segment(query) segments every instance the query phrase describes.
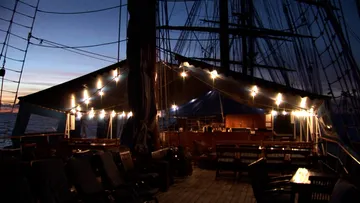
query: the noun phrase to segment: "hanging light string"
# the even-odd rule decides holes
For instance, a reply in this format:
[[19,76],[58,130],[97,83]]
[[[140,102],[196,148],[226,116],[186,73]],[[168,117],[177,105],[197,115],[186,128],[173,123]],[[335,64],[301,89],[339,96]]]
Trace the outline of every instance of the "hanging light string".
[[[83,105],[96,95],[98,95],[101,97],[104,95],[100,93],[103,92],[103,89],[114,82],[118,83],[117,82],[119,81],[120,77],[125,71],[125,74],[128,70],[128,68],[123,68],[120,74],[120,68],[116,68],[118,69],[113,70],[113,74],[116,70],[116,76],[114,73],[112,79],[105,84],[98,88],[97,86],[97,88],[95,92],[94,92],[89,96],[82,101],[77,104],[76,105],[71,107],[68,111],[68,113],[73,112],[71,113],[76,113],[73,111],[78,111],[77,109],[78,107]],[[115,106],[117,106],[116,104]],[[111,108],[110,106],[109,108]]]
[[[81,106],[85,104],[88,105],[91,98],[93,98],[95,95],[104,96],[103,91],[105,87],[114,82],[118,82],[121,75],[118,68],[113,71],[113,78],[104,85],[100,84],[100,87],[98,86],[95,92],[94,92],[89,96],[85,94],[86,98],[81,102],[76,105],[74,96],[72,99],[74,99],[73,105],[68,112],[76,114],[81,117],[83,112],[85,111],[81,111]],[[183,67],[179,69],[175,69],[174,67],[170,66],[163,61],[160,61],[163,65],[173,71],[180,74],[180,76],[184,78],[188,76],[188,73],[196,79],[205,84],[222,93],[231,97],[232,94],[220,89],[200,78],[193,74],[189,69],[190,65],[184,61]],[[117,115],[130,117],[134,115],[131,111],[127,113],[124,111],[116,113],[113,109],[121,104],[114,105],[100,110],[98,109],[95,110],[92,106],[90,111],[85,112],[92,118],[96,115],[100,115],[100,117],[104,117],[107,115],[115,116]],[[286,103],[297,108],[294,109],[299,109],[302,111],[293,111],[292,114],[296,116],[310,116],[314,115],[313,108],[307,111],[305,110],[306,104],[306,98],[302,98],[300,103],[300,107],[286,102]],[[275,99],[270,98],[275,101],[273,105],[261,104],[259,105],[272,109],[271,114],[276,115],[279,113],[273,109],[276,104],[278,110],[281,108],[280,105],[285,102],[281,93],[278,93]],[[259,93],[259,88],[255,85],[249,89],[249,96],[254,100],[255,96]],[[214,80],[220,77],[215,69],[209,73],[211,78]],[[245,102],[249,102],[249,99],[236,98],[239,100]],[[176,106],[176,111],[179,107],[175,104],[174,103],[171,107],[173,110]],[[282,113],[284,116],[288,113],[284,107]],[[121,73],[127,72],[129,68],[124,68]],[[112,109],[109,113],[105,112],[105,109],[107,110]],[[101,79],[97,82],[100,83]],[[83,90],[87,92],[87,89]],[[187,67],[188,71],[185,70]],[[193,98],[190,102],[194,100]]]
[[[275,101],[273,105],[261,104],[260,105],[267,108],[272,109],[274,109],[274,105],[276,105],[278,109],[281,109],[280,105],[285,102],[290,105],[294,107],[295,111],[292,111],[293,114],[298,116],[302,116],[307,115],[307,114],[312,115],[311,111],[313,111],[312,107],[309,112],[305,112],[305,105],[303,108],[303,99],[305,98],[302,98],[301,105],[300,107],[296,105],[290,103],[283,100],[283,97],[281,93],[278,93],[275,99],[271,99]],[[186,62],[184,62],[182,68],[180,68],[181,72],[162,61],[162,62],[165,66],[166,67],[175,72],[180,74],[180,76],[184,78],[190,75],[192,76],[201,82],[218,91],[222,93],[231,97],[233,95],[232,94],[218,88],[212,84],[211,84],[192,74],[192,71],[187,71],[184,69],[185,67],[189,70],[190,65]],[[250,96],[254,98],[258,93],[259,95],[259,89],[255,84],[250,90]],[[211,78],[214,80],[219,77],[220,77],[215,69],[213,71],[209,72]],[[236,98],[239,100],[245,102],[249,102],[249,99]],[[285,115],[287,114],[286,109],[287,108],[283,108],[283,110],[282,114]],[[273,113],[276,110],[272,110]],[[287,110],[291,110],[293,109],[289,109]],[[184,73],[186,73],[186,76],[185,75]]]

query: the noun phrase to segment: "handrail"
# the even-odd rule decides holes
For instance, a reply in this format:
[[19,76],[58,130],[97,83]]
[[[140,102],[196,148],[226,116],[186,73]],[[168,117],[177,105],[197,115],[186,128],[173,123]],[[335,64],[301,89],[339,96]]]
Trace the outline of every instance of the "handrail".
[[33,134],[18,136],[0,136],[0,139],[20,139],[24,138],[37,137],[42,137],[57,136],[64,135],[64,133],[42,133],[38,134]]
[[353,159],[356,163],[360,165],[360,161],[349,152],[339,141],[324,137],[319,137],[319,138],[324,140],[330,142],[334,143],[341,147],[344,152]]
[[349,173],[345,166],[340,158],[336,156],[329,152],[327,152],[327,154],[336,159],[337,159],[343,169],[346,173],[346,174],[350,174]]

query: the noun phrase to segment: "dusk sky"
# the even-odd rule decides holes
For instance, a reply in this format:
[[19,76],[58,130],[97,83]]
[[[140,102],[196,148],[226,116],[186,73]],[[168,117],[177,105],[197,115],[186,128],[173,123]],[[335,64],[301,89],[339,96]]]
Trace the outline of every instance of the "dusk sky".
[[[114,58],[107,61],[103,61],[76,54],[65,50],[52,48],[47,48],[34,45],[30,45],[24,69],[23,77],[20,88],[20,96],[25,95],[50,87],[106,66],[116,62],[117,54],[117,44],[113,44],[104,46],[92,48],[87,48],[86,50],[108,56]],[[38,12],[32,34],[35,37],[44,39],[70,46],[78,46],[105,43],[117,41],[118,35],[118,23],[119,8],[102,12],[79,15],[63,15],[49,14]],[[40,0],[39,10],[47,11],[72,12],[92,10],[117,6],[120,4],[120,0]],[[360,26],[358,26],[360,19],[357,13],[355,5],[355,0],[344,0],[344,8],[346,11],[346,17],[349,24],[358,35],[360,34]],[[185,12],[179,2],[179,7],[176,7],[172,21],[178,24],[182,24],[186,18],[184,17]],[[125,39],[126,35],[126,20],[127,8],[123,6],[122,13],[123,17],[122,26],[121,39]],[[14,25],[12,32],[23,37],[27,37],[28,29]],[[26,43],[22,40],[11,36],[10,41],[12,45],[24,49]],[[23,55],[21,52],[8,48],[7,56],[18,59],[22,59]],[[34,10],[26,5],[19,3],[19,11],[29,15],[33,15]],[[7,60],[5,66],[7,68],[19,70],[21,63]],[[26,17],[17,15],[14,22],[30,25],[31,21]],[[10,19],[12,13],[0,7],[0,17],[6,19]],[[10,8],[13,8],[15,0],[1,0],[0,5]],[[126,44],[124,41],[121,45],[121,51],[120,58],[125,60]],[[8,23],[0,20],[0,29],[7,30]],[[12,102],[9,95],[5,94],[3,98],[4,102]],[[4,42],[5,33],[0,31],[0,43]],[[353,50],[359,50],[360,43],[353,43]],[[37,0],[22,0],[34,6]],[[12,91],[16,88],[12,85],[3,88]],[[16,80],[17,75],[8,71],[7,74],[14,74],[10,76]],[[32,38],[31,42],[37,44],[40,42]],[[353,52],[358,60],[359,55],[357,51]],[[122,0],[122,4],[126,4],[127,0]]]

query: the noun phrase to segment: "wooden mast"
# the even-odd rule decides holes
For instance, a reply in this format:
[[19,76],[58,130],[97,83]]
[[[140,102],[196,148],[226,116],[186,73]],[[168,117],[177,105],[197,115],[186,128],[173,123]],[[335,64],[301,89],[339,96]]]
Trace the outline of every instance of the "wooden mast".
[[156,56],[156,0],[130,0],[128,4],[129,22],[127,32],[127,56],[129,71],[127,89],[128,87],[128,99],[129,105],[133,113],[133,117],[128,121],[121,137],[122,144],[127,145],[135,154],[148,154],[155,149],[155,142],[158,138],[158,134],[156,120],[156,116],[157,112],[155,102],[155,92]]

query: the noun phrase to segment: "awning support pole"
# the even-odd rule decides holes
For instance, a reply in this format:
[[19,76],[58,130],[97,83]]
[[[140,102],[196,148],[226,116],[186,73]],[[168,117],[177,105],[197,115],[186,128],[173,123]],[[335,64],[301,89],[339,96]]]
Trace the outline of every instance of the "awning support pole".
[[65,132],[65,136],[63,137],[67,138],[70,138],[70,113],[67,113],[66,122]]

